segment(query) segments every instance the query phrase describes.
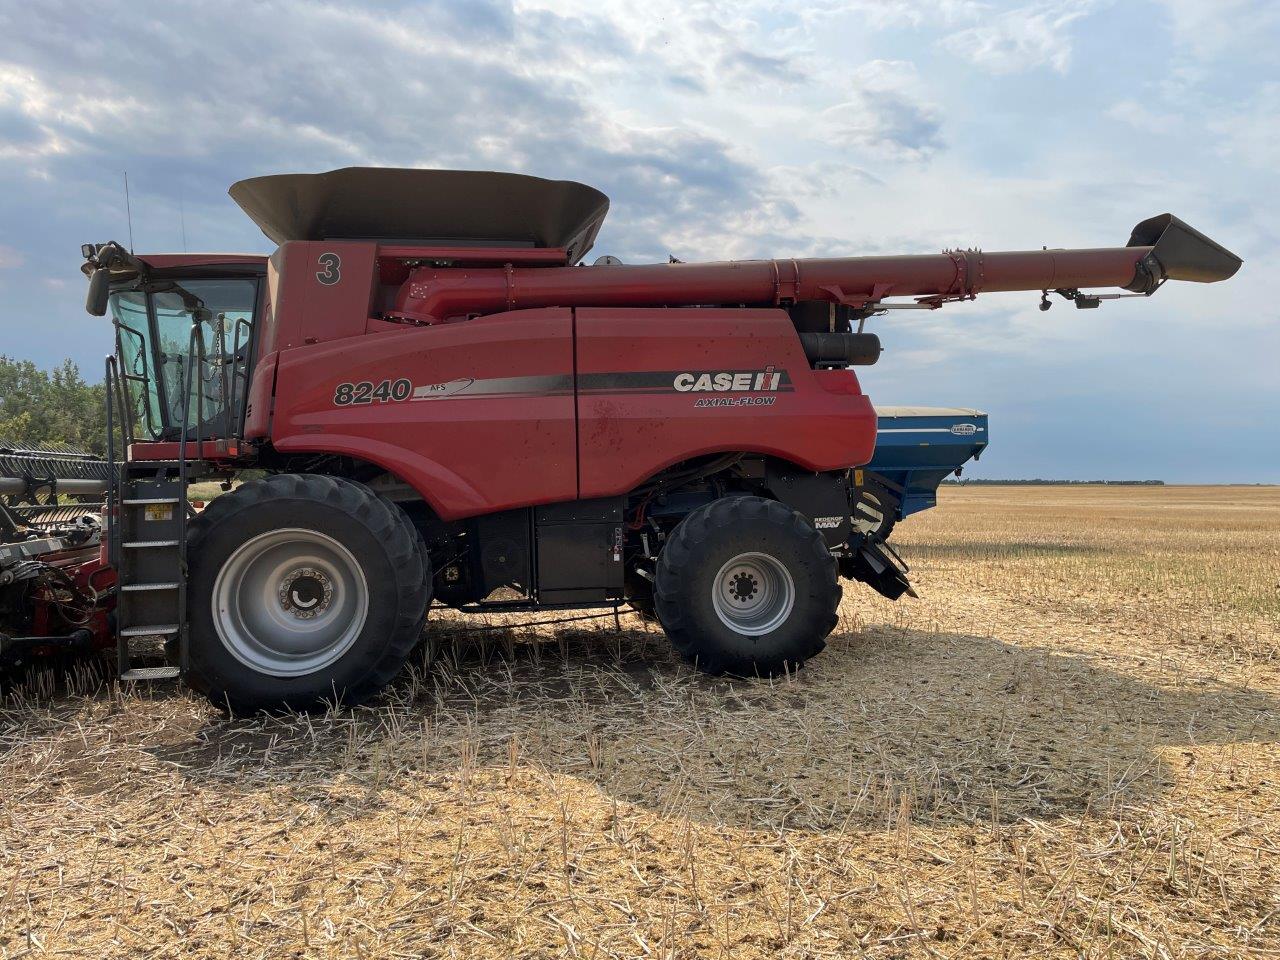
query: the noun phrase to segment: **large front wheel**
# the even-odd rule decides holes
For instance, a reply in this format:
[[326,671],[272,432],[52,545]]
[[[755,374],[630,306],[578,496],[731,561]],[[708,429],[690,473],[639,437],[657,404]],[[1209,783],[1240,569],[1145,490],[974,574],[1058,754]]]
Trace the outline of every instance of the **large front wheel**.
[[745,675],[772,675],[797,667],[824,648],[826,636],[835,628],[841,594],[836,565],[821,535],[801,515],[779,503],[756,496],[727,497],[691,512],[677,527],[660,555],[655,581],[656,614],[680,654],[706,672]]
[[405,514],[358,483],[315,475],[282,475],[248,483],[216,500],[193,521],[189,545],[190,571],[189,591],[190,647],[188,682],[215,702],[239,710],[279,707],[306,709],[328,701],[361,702],[379,691],[398,671],[419,637],[430,596],[431,577],[420,538]]

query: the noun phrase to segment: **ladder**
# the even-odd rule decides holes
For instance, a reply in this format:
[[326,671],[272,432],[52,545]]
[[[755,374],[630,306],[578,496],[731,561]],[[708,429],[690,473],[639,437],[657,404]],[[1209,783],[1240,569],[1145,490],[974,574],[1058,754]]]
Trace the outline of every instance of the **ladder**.
[[[105,377],[108,477],[106,502],[108,559],[117,574],[117,600],[114,622],[118,675],[122,680],[147,681],[178,677],[187,664],[187,589],[186,548],[188,509],[186,497],[187,477],[184,441],[177,461],[138,461],[128,458],[133,436],[127,409],[126,380],[140,378],[120,371],[115,357],[108,356]],[[136,663],[135,646],[143,638],[161,638],[168,661],[164,666],[144,666]],[[116,457],[116,428],[123,442],[123,458]]]
[[[116,501],[111,540],[118,580],[116,619],[118,670],[121,680],[153,680],[177,677],[186,663],[186,581],[185,546],[187,514],[184,479],[158,464],[124,463]],[[134,665],[133,642],[142,637],[163,637],[171,662],[176,657],[178,663],[151,667]]]

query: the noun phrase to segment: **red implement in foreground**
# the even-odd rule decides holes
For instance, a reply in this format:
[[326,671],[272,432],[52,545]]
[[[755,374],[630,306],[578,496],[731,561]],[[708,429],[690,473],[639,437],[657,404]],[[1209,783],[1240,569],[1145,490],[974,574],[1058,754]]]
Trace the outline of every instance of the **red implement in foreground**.
[[[114,318],[118,352],[107,364],[111,412],[130,441],[109,490],[110,555],[121,581],[117,614],[121,668],[129,671],[132,638],[163,637],[172,668],[216,701],[246,708],[368,698],[394,675],[417,640],[432,601],[470,611],[630,605],[661,624],[682,654],[706,670],[763,675],[798,665],[820,650],[835,621],[842,573],[895,598],[909,590],[905,567],[887,545],[850,525],[863,465],[875,449],[876,416],[850,367],[877,361],[880,341],[862,329],[867,318],[894,308],[932,309],[994,291],[1053,291],[1086,308],[1122,294],[1084,292],[1100,286],[1148,296],[1170,278],[1209,282],[1234,275],[1240,259],[1169,214],[1139,223],[1126,246],[1100,249],[627,266],[610,257],[582,266],[608,208],[607,197],[581,184],[492,172],[348,169],[325,174],[263,177],[234,185],[230,194],[279,246],[272,256],[132,256],[115,244],[85,245],[90,312]],[[190,519],[183,504],[190,479],[231,476],[247,468],[265,471]]]

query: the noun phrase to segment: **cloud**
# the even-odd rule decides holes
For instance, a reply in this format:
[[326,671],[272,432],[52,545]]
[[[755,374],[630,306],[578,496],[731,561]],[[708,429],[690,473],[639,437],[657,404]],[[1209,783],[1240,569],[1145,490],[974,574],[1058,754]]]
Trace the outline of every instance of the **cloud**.
[[5,245],[0,245],[0,269],[14,269],[23,266],[25,259],[21,252],[11,246]]
[[1162,135],[1174,133],[1183,128],[1183,118],[1177,113],[1149,102],[1141,102],[1131,99],[1125,99],[1114,104],[1107,112],[1108,116],[1128,125],[1141,132]]
[[1218,149],[1221,156],[1237,160],[1272,174],[1280,167],[1280,82],[1272,82],[1257,87],[1221,115],[1211,121],[1210,128],[1218,137]]
[[1071,23],[1087,15],[1095,4],[1087,0],[1058,1],[1021,7],[1001,13],[987,12],[979,24],[949,35],[940,43],[944,48],[993,74],[1008,74],[1046,67],[1064,74],[1071,62],[1073,39],[1067,29]]
[[917,96],[918,78],[914,64],[902,61],[873,60],[855,71],[847,100],[824,111],[824,122],[835,142],[889,160],[915,161],[929,159],[942,145],[940,111]]
[[34,73],[0,63],[0,160],[30,163],[69,152],[74,148],[76,135],[90,126],[85,104],[77,99],[55,105],[52,94]]
[[[798,217],[794,206],[774,193],[768,174],[721,137],[681,125],[645,126],[615,116],[592,96],[573,59],[558,52],[588,49],[607,65],[633,52],[633,42],[601,21],[536,10],[517,18],[508,4],[433,3],[410,18],[294,3],[245,7],[233,21],[213,5],[185,9],[181,18],[140,22],[125,11],[101,10],[92,31],[25,29],[14,11],[0,16],[0,33],[14,38],[0,67],[0,163],[0,180],[42,172],[97,192],[103,202],[118,192],[121,169],[129,169],[131,185],[173,216],[181,192],[190,206],[222,195],[231,179],[262,173],[358,164],[496,168],[583,179],[612,194],[619,214],[611,225],[628,255],[660,256],[675,245],[704,252],[748,246],[764,211],[773,229]],[[782,56],[753,55],[724,43],[722,54],[735,68],[778,80],[793,75]],[[100,37],[116,37],[142,53],[123,71],[97,53]]]
[[802,82],[807,75],[787,57],[762,53],[740,48],[728,50],[721,54],[718,60],[719,70],[739,81],[749,83],[767,80],[788,84]]
[[1272,0],[1160,0],[1158,5],[1163,8],[1161,22],[1167,23],[1176,44],[1201,59],[1208,60],[1227,55],[1238,57],[1247,50],[1274,55],[1275,31],[1280,24],[1280,9]]
[[[792,11],[769,0],[649,0],[640,16],[633,0],[600,0],[596,3],[569,4],[577,18],[612,37],[612,48],[603,58],[594,44],[591,56],[568,70],[582,82],[598,82],[602,75],[611,79],[622,77],[663,77],[664,84],[703,95],[718,91],[733,92],[764,87],[794,87],[812,79],[804,64],[813,47],[797,28],[806,11]],[[562,16],[566,7],[562,0],[516,0],[519,16]],[[788,25],[773,24],[781,13]]]
[[812,28],[819,31],[826,29],[834,15],[852,15],[867,29],[878,31],[902,28],[921,28],[933,25],[949,28],[957,23],[976,20],[990,13],[990,5],[984,0],[809,0],[797,13]]

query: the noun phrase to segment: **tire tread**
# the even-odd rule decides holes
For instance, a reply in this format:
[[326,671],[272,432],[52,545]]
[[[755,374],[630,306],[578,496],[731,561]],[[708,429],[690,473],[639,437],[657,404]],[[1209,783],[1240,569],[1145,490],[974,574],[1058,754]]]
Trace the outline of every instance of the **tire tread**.
[[[659,556],[653,602],[659,619],[678,654],[705,672],[748,674],[752,672],[771,675],[798,667],[825,648],[825,638],[838,624],[837,609],[842,595],[835,562],[822,536],[803,516],[779,502],[758,496],[732,496],[722,498],[690,512],[674,531]],[[825,576],[815,579],[810,595],[811,624],[800,640],[785,656],[756,661],[729,657],[715,651],[695,627],[690,612],[696,600],[691,594],[690,568],[711,552],[709,541],[715,533],[747,522],[762,520],[797,539]]]
[[[203,541],[213,530],[235,520],[241,514],[269,500],[307,500],[325,503],[362,523],[383,544],[394,571],[398,609],[391,640],[365,675],[340,693],[342,701],[351,706],[370,699],[397,675],[418,640],[432,593],[429,560],[422,539],[406,513],[361,484],[342,478],[313,474],[279,474],[246,482],[227,494],[215,498],[191,521],[188,533],[188,554],[197,555]],[[194,666],[195,657],[183,677],[188,684],[218,705],[258,709],[269,704],[242,702]],[[316,704],[287,702],[290,707],[310,707]]]

